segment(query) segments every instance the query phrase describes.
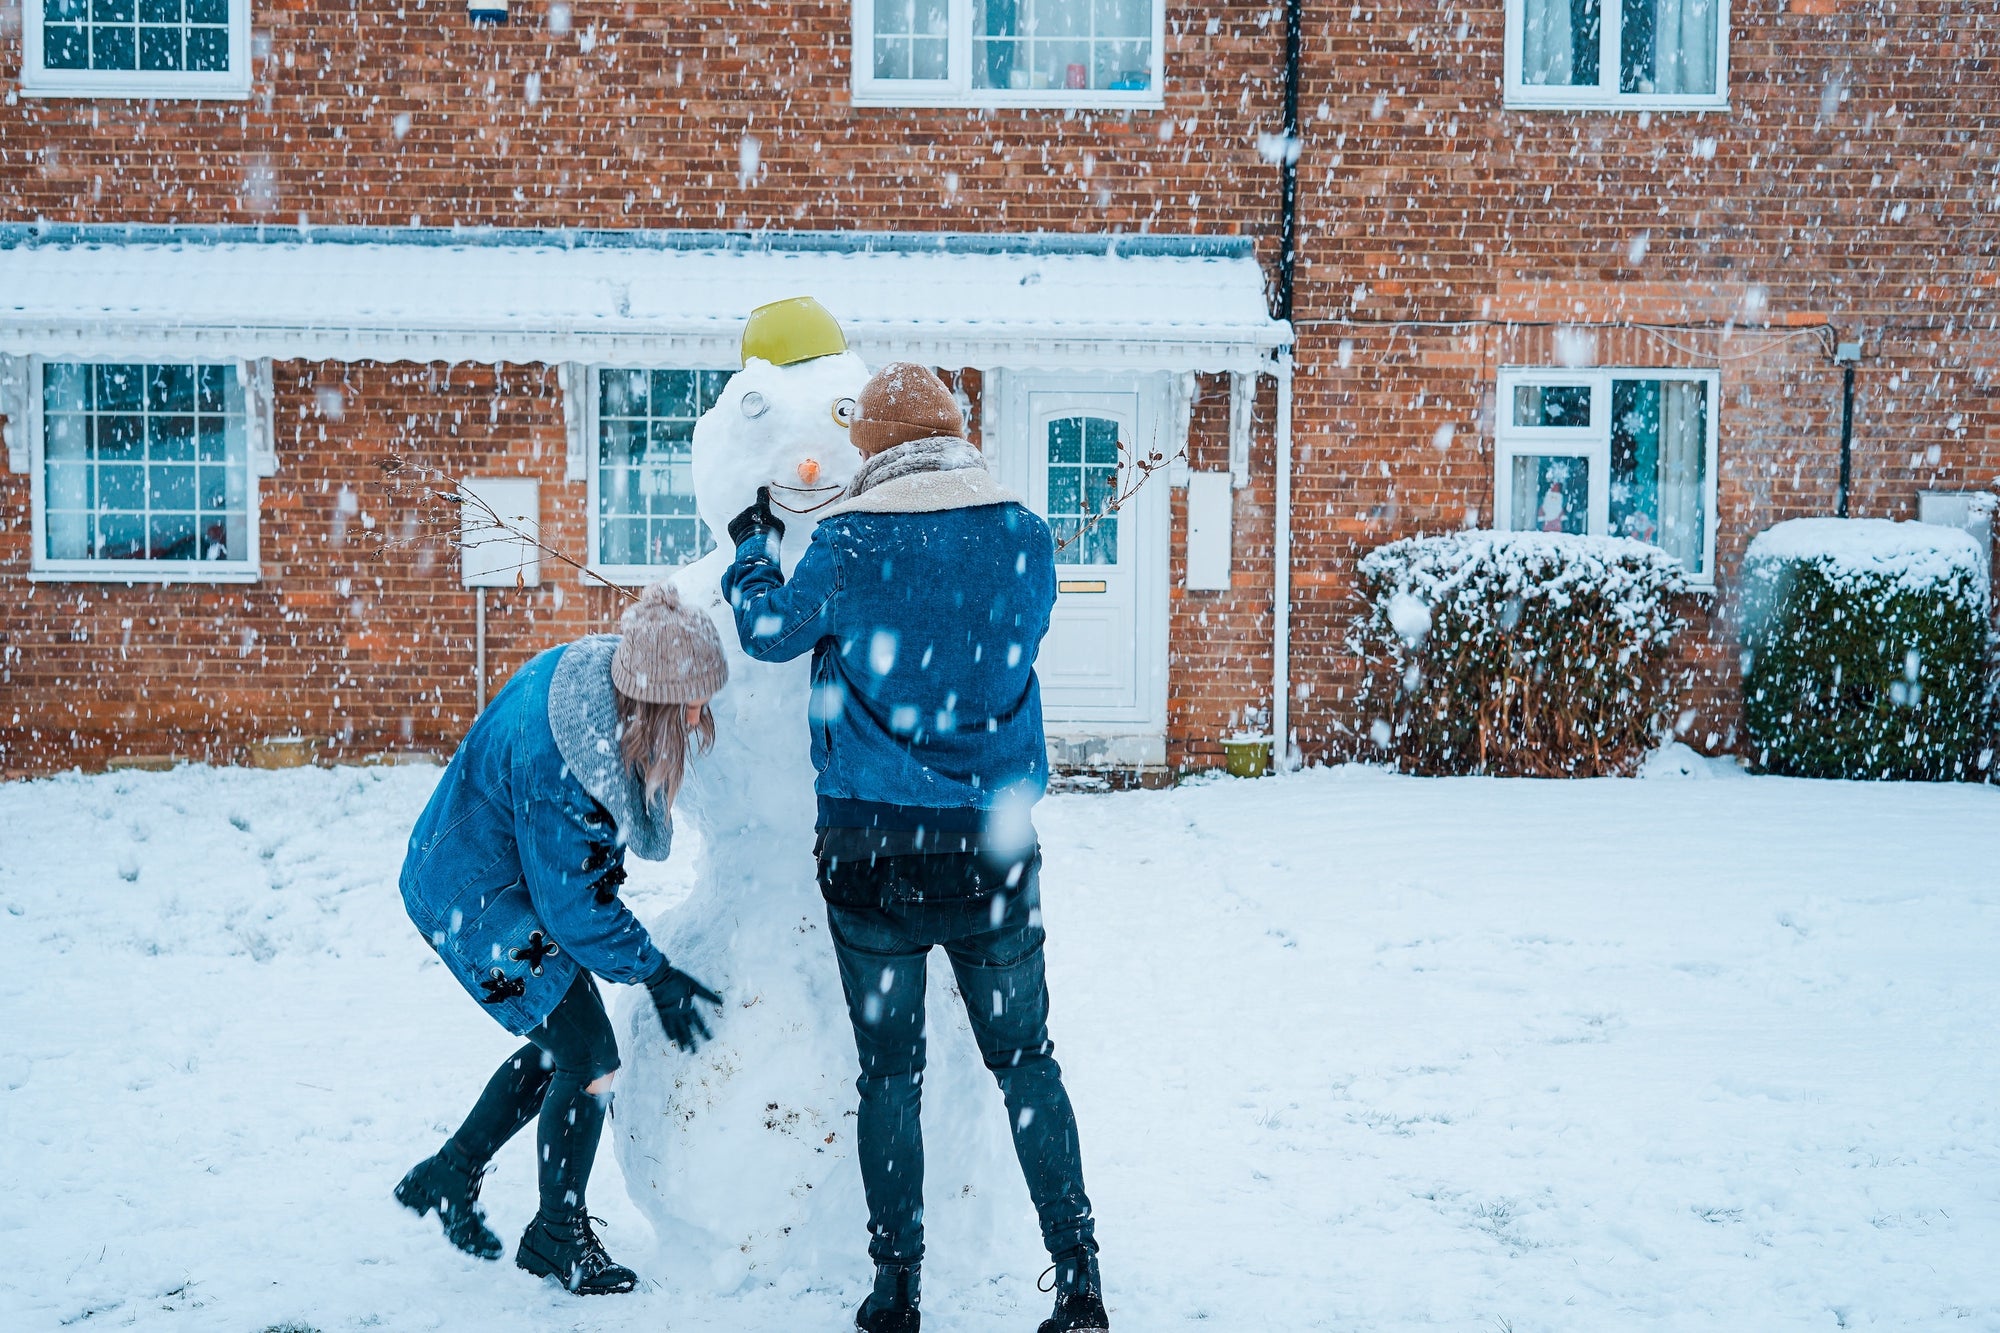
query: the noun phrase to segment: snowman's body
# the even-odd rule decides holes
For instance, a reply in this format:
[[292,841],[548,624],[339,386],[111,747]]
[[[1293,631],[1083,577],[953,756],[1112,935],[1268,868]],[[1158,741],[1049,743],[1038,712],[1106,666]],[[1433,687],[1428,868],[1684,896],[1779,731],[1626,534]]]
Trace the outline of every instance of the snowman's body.
[[[675,809],[676,826],[699,834],[700,854],[690,898],[654,926],[654,937],[673,963],[721,991],[726,1000],[712,1040],[692,1057],[668,1047],[642,993],[624,1007],[627,1060],[620,1079],[614,1136],[628,1190],[658,1230],[675,1277],[732,1289],[794,1269],[837,1274],[864,1263],[866,1211],[853,1154],[856,1054],[813,865],[815,802],[808,730],[809,660],[760,663],[744,655],[719,581],[734,556],[726,544],[673,576],[682,597],[715,619],[730,665],[730,684],[714,701],[714,749],[692,761]],[[812,510],[835,498],[860,463],[834,408],[859,393],[868,371],[850,352],[783,367],[752,360],[694,429],[693,477],[698,509],[716,534],[768,484],[778,505]],[[933,1241],[964,1253],[984,1250],[996,1204],[1024,1210],[1027,1199],[1007,1143],[1004,1107],[979,1059],[956,996],[933,984],[924,1118],[929,1128],[927,1220]],[[814,518],[780,509],[786,528],[780,561],[788,574],[810,542]]]

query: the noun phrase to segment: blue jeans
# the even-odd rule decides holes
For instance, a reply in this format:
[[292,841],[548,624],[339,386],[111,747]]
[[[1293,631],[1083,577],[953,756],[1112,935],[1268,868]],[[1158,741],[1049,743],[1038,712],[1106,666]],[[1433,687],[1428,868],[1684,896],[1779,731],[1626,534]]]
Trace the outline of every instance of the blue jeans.
[[[971,899],[893,903],[883,907],[828,907],[829,920],[860,1059],[858,1153],[870,1218],[870,1254],[877,1263],[916,1263],[923,1254],[923,1148],[919,1114],[926,1050],[924,997],[929,950],[941,945],[950,959],[983,1060],[998,1083],[1007,1108],[1014,1145],[1051,1256],[1095,1245],[1093,1216],[1084,1188],[1075,1118],[1047,1032],[1048,1006],[1036,856],[1014,890]],[[883,861],[883,871],[912,878],[934,864],[943,873],[955,858],[915,856]]]

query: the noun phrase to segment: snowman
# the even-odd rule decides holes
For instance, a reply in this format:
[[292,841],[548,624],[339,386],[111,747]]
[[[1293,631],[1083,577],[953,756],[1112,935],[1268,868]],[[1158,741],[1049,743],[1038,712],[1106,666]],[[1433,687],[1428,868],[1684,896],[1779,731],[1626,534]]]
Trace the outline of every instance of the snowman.
[[[726,997],[713,1040],[691,1056],[667,1045],[642,991],[621,1010],[625,1056],[612,1135],[629,1193],[660,1234],[664,1263],[676,1279],[730,1293],[796,1272],[811,1277],[866,1271],[866,1210],[853,1150],[858,1063],[815,874],[813,847],[816,806],[808,733],[809,662],[762,663],[745,656],[719,584],[735,553],[724,545],[671,578],[685,603],[705,608],[717,624],[729,661],[730,683],[713,702],[717,736],[711,752],[692,761],[675,808],[676,825],[700,834],[693,891],[651,931],[670,959]],[[818,511],[837,499],[862,460],[846,436],[856,397],[870,374],[829,313],[808,297],[759,307],[745,330],[742,367],[693,429],[692,475],[698,512],[716,535],[767,485],[785,526],[780,563],[788,576],[811,541]],[[1006,1132],[1005,1114],[956,999],[935,985],[928,1001],[933,1053],[926,1081],[928,1227],[935,1247],[968,1257],[986,1253],[999,1208],[1029,1209]]]

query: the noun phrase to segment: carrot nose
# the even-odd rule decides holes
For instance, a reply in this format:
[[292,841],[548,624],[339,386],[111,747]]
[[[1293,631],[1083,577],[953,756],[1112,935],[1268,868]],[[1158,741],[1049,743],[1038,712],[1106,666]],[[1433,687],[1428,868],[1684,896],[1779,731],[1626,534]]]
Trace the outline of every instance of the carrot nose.
[[820,474],[820,466],[816,460],[807,459],[798,464],[796,471],[799,478],[804,485],[811,486],[815,484]]

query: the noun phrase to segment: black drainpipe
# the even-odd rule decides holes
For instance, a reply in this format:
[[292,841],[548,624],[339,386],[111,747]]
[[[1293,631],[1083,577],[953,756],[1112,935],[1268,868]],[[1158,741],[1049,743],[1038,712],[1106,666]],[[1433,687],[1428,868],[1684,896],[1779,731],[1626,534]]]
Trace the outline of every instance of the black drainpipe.
[[1300,152],[1298,114],[1302,34],[1302,0],[1285,0],[1285,73],[1279,273],[1274,312],[1276,318],[1289,321],[1292,317],[1297,235],[1297,165]]
[[1852,444],[1856,364],[1859,360],[1860,343],[1838,343],[1836,360],[1843,368],[1843,403],[1839,458],[1839,472],[1836,515],[1842,519],[1849,516],[1851,481],[1851,450]]

